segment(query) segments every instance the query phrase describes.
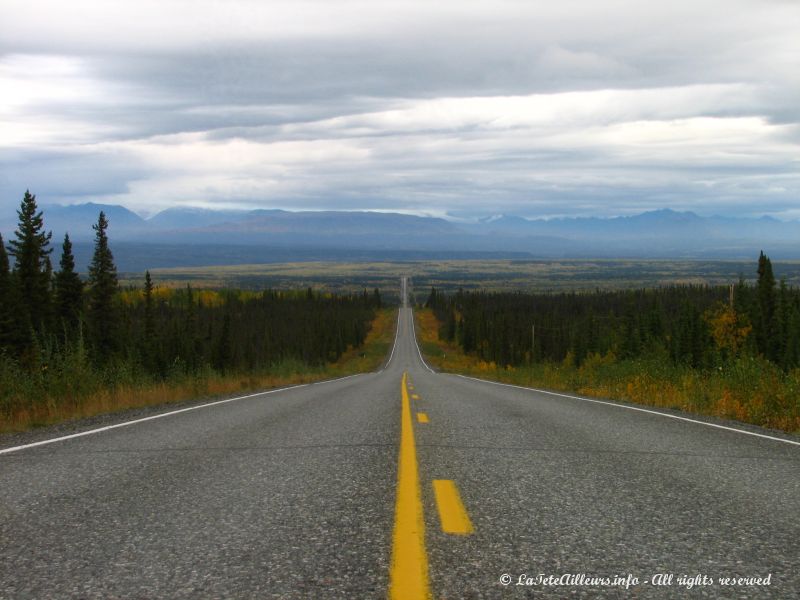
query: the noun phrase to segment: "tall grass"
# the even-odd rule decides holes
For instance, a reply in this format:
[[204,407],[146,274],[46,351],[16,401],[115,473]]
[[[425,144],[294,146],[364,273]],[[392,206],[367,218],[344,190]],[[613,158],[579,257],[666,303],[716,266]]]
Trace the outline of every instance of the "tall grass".
[[726,418],[800,434],[800,368],[786,373],[763,358],[745,357],[733,360],[713,370],[702,370],[674,364],[667,356],[651,356],[635,360],[620,360],[611,352],[604,355],[591,355],[577,368],[569,355],[560,363],[550,362],[514,367],[485,362],[464,353],[455,344],[448,344],[438,339],[439,323],[430,310],[415,311],[422,349],[432,364],[444,371],[455,372],[525,386],[572,392],[588,396],[614,399],[664,408],[677,409],[698,414]]

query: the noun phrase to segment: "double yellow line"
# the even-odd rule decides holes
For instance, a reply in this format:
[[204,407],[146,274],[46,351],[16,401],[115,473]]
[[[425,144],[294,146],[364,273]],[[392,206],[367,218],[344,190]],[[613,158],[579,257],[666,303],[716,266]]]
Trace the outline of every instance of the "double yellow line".
[[401,415],[401,431],[395,516],[390,580],[390,599],[395,600],[409,600],[428,599],[432,597],[429,584],[427,555],[425,545],[425,527],[410,401],[407,388],[407,373],[404,372],[401,386],[402,402]]
[[[425,525],[415,441],[409,394],[407,373],[403,373],[401,385],[402,404],[401,413],[401,430],[396,504],[389,595],[392,600],[427,600],[432,598],[429,582],[428,563],[425,542]],[[473,532],[473,527],[461,500],[455,483],[450,480],[433,480],[433,488],[442,528],[446,534],[466,535]],[[420,423],[428,423],[428,417],[423,413],[416,413]]]

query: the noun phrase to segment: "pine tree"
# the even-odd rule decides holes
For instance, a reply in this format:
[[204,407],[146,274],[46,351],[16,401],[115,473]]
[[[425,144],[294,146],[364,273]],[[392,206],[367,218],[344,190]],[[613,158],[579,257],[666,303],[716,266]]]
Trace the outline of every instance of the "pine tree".
[[10,266],[7,253],[3,241],[2,234],[0,234],[0,302],[2,302],[7,296],[11,283],[11,279]]
[[[623,321],[624,325],[620,353],[623,358],[634,358],[640,355],[641,349],[641,339],[638,320],[634,308],[630,307]],[[682,348],[680,351],[682,353],[686,350]]]
[[117,274],[112,252],[109,247],[107,234],[108,222],[105,215],[101,210],[97,225],[93,225],[96,234],[94,254],[89,269],[89,293],[88,324],[94,353],[98,362],[104,362],[112,355],[118,346],[117,334],[118,330],[118,320],[114,304],[114,297],[118,288]]
[[741,327],[750,327],[750,334],[745,338],[742,350],[745,354],[756,354],[758,345],[757,336],[753,328],[753,324],[757,323],[757,308],[754,295],[754,289],[746,283],[743,275],[740,275],[739,280],[734,287],[734,301],[733,306],[739,323]]
[[429,295],[425,305],[428,308],[436,308],[438,305],[438,299],[437,290],[433,286]]
[[776,312],[773,323],[774,327],[771,349],[773,354],[772,359],[779,363],[785,370],[787,367],[787,353],[789,324],[791,313],[791,306],[788,287],[785,278],[782,277],[778,287]]
[[10,266],[7,253],[3,241],[2,234],[0,234],[0,304],[4,303],[8,296],[11,285],[11,277]]
[[198,365],[198,346],[199,348],[197,310],[191,285],[187,283],[186,293],[187,297],[186,304],[186,312],[184,318],[184,326],[181,343],[182,349],[181,353],[190,371],[194,371]]
[[14,314],[12,280],[8,258],[3,241],[2,235],[0,235],[0,352],[5,351],[12,351],[14,343]]
[[147,369],[151,371],[155,371],[157,366],[156,347],[156,333],[155,316],[153,302],[153,285],[149,270],[147,270],[145,276],[144,299],[144,318],[143,335],[141,343],[141,350],[144,364]]
[[791,309],[788,324],[786,335],[787,340],[784,359],[785,369],[791,369],[800,366],[800,308],[796,305]]
[[221,331],[215,343],[213,355],[214,366],[220,373],[225,374],[231,362],[232,351],[231,350],[231,319],[230,312],[226,312],[224,317]]
[[775,332],[776,328],[775,320],[776,316],[776,297],[775,280],[770,259],[761,251],[758,263],[758,277],[756,295],[757,304],[756,337],[759,352],[771,360],[777,359]]
[[455,313],[452,309],[447,312],[447,319],[444,326],[443,338],[448,341],[452,341],[455,339],[456,331],[456,322]]
[[83,283],[75,269],[75,262],[72,250],[72,244],[68,234],[65,234],[60,262],[60,269],[55,277],[56,303],[58,316],[68,332],[76,332],[81,315],[83,299]]
[[11,240],[9,250],[15,261],[14,271],[17,279],[22,300],[17,317],[25,328],[41,334],[47,330],[51,319],[50,272],[49,254],[53,251],[49,246],[52,233],[44,231],[42,212],[38,211],[35,196],[26,191],[18,212],[18,227],[14,234],[16,238]]
[[145,276],[144,301],[145,299],[145,312],[144,333],[146,339],[151,340],[155,335],[155,319],[153,305],[153,290],[154,288],[149,270],[147,270]]

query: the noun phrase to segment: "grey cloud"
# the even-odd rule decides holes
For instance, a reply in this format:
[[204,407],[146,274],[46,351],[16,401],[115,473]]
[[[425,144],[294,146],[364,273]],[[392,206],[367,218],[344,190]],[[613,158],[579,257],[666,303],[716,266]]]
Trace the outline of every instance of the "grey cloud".
[[[71,21],[74,31],[47,26],[40,35],[29,35],[30,11],[15,21],[12,8],[2,9],[16,27],[0,40],[1,52],[73,56],[107,95],[103,98],[44,98],[14,109],[27,124],[50,119],[80,123],[90,140],[63,140],[37,149],[8,147],[0,157],[0,192],[15,199],[27,186],[63,200],[99,199],[151,205],[154,189],[163,184],[169,202],[229,202],[258,206],[432,210],[462,216],[511,211],[527,216],[591,213],[618,214],[661,206],[719,211],[788,213],[800,192],[798,164],[787,159],[786,148],[799,147],[798,127],[785,127],[748,143],[719,134],[719,152],[709,149],[694,165],[682,157],[696,140],[648,142],[624,140],[624,132],[610,131],[623,142],[589,141],[595,129],[618,123],[714,117],[762,117],[774,125],[800,124],[797,32],[800,10],[796,3],[696,0],[656,6],[631,0],[602,3],[557,3],[392,4],[396,19],[369,5],[364,15],[344,13],[340,22],[310,19],[308,29],[296,28],[285,34],[255,20],[250,28],[230,5],[231,18],[213,26],[221,4],[202,3],[180,23],[171,2],[157,31],[175,29],[175,40],[160,40],[140,22],[131,23],[130,35],[99,5],[98,24],[108,23],[110,31],[93,30],[91,23]],[[615,115],[590,116],[560,131],[541,131],[524,124],[494,129],[489,118],[431,127],[424,119],[416,126],[369,117],[425,100],[560,93],[574,91],[651,89],[656,96],[707,84],[731,84],[728,96],[692,109],[691,89],[683,112],[621,104]],[[247,173],[230,164],[206,184],[186,185],[203,174],[191,170],[193,160],[206,161],[230,139],[265,145],[289,141],[343,142],[369,156],[329,164],[293,159],[283,164],[280,156],[265,152]],[[160,167],[129,146],[134,141],[156,144],[205,144],[210,147]],[[195,142],[186,141],[186,133],[201,134]]]
[[148,171],[119,156],[115,157],[105,153],[84,153],[76,154],[63,152],[26,150],[21,152],[0,152],[0,196],[3,204],[16,206],[25,190],[30,188],[40,200],[50,204],[79,202],[88,197],[112,196],[128,192],[128,182],[150,175]]

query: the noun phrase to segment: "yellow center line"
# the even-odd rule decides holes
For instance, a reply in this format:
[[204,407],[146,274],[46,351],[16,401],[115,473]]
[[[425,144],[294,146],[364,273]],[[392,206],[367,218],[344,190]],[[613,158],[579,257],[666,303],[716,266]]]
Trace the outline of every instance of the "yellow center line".
[[473,533],[474,529],[466,510],[462,502],[457,488],[454,481],[450,480],[434,480],[433,485],[436,501],[438,508],[442,530],[446,533],[461,535],[467,535]]
[[418,412],[417,415],[417,419],[419,423],[428,423],[429,419],[427,414],[422,412]]
[[433,597],[429,588],[427,555],[425,545],[425,530],[414,435],[410,404],[407,388],[407,373],[404,372],[401,385],[402,404],[401,417],[401,433],[399,457],[397,491],[390,578],[390,599],[395,600],[429,600]]

